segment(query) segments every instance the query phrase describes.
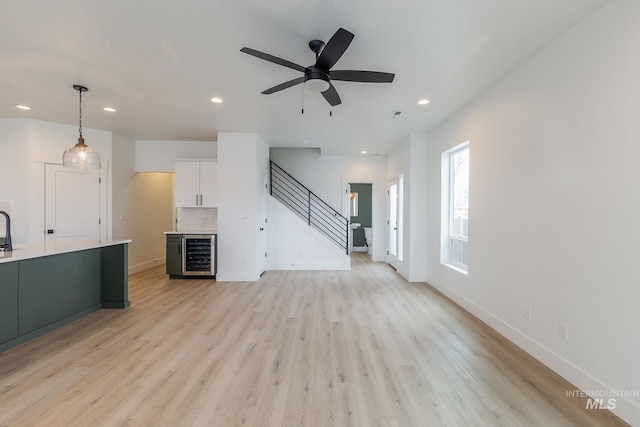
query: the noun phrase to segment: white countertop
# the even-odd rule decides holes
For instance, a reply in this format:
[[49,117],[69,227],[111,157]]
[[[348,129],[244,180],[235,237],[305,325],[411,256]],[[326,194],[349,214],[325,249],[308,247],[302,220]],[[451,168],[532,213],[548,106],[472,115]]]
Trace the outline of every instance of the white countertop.
[[209,230],[210,231],[165,231],[164,234],[167,235],[175,234],[184,235],[213,235],[218,234],[217,230],[213,231]]
[[14,244],[12,252],[8,252],[0,251],[0,263],[23,260],[58,254],[73,252],[128,243],[132,240],[60,240],[58,241],[34,242],[30,243]]

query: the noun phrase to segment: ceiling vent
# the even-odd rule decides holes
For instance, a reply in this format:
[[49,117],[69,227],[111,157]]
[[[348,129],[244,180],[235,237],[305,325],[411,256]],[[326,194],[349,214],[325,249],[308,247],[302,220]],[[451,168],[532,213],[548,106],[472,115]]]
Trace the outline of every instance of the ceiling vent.
[[399,118],[402,113],[402,112],[398,110],[393,110],[391,116],[389,116],[393,119],[395,119]]

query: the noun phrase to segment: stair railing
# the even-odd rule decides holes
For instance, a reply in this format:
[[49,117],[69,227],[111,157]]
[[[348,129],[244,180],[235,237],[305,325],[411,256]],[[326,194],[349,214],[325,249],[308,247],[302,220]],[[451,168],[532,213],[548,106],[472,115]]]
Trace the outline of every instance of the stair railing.
[[272,161],[270,161],[270,194],[277,199],[306,222],[310,226],[323,234],[348,254],[348,242],[349,228],[348,219],[337,211]]

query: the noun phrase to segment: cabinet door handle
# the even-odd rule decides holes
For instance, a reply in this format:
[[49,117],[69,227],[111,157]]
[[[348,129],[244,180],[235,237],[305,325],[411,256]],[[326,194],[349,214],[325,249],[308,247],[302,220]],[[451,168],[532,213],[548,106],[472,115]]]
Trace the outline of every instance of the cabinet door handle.
[[196,198],[195,201],[195,205],[198,206],[198,196],[196,193],[195,198]]
[[203,195],[200,195],[200,206],[203,206]]

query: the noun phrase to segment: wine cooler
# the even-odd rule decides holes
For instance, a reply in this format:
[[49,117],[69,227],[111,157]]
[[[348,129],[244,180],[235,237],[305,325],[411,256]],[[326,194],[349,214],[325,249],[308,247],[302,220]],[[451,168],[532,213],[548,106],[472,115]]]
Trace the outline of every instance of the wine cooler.
[[184,235],[182,239],[182,272],[183,276],[216,276],[216,235]]

